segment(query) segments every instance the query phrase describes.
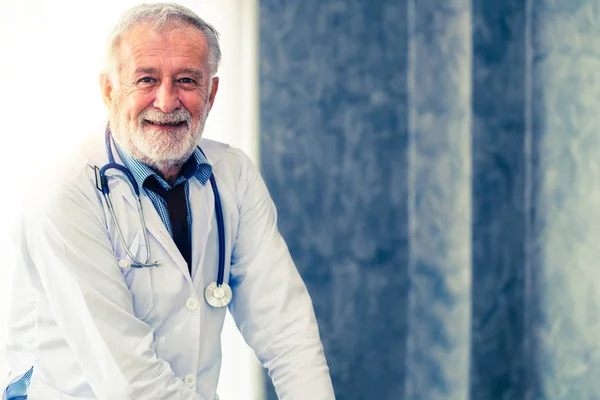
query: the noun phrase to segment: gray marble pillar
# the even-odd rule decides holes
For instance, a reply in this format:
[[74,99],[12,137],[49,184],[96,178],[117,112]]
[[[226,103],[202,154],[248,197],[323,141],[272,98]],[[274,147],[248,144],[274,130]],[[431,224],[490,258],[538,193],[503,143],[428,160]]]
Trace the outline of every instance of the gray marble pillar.
[[531,99],[530,58],[529,54],[531,21],[528,15],[527,2],[519,0],[495,2],[474,0],[473,9],[472,134],[472,165],[473,169],[472,192],[472,252],[473,261],[472,280],[472,340],[470,388],[471,399],[525,399],[535,385],[536,366],[533,362],[533,346],[531,342],[532,308],[531,296],[536,294],[526,287],[531,281],[532,258],[527,249],[535,235],[531,228],[532,192],[532,167],[534,151],[529,119]]
[[600,225],[600,78],[600,1],[585,1],[561,2],[545,0],[536,2],[531,12],[532,27],[531,52],[532,66],[531,125],[535,154],[533,173],[534,217],[534,268],[531,272],[535,317],[534,342],[538,343],[539,350],[535,360],[538,364],[540,397],[551,399],[600,399]]
[[326,1],[281,2],[262,1],[260,17],[261,169],[279,211],[279,226],[313,298],[337,395],[341,399],[402,398],[404,392],[409,256],[408,156],[407,15],[406,2]]

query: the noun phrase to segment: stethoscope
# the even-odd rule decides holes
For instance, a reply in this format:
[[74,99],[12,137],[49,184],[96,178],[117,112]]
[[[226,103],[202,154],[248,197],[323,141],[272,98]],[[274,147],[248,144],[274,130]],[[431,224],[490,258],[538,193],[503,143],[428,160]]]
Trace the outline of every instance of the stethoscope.
[[[147,227],[143,213],[139,188],[132,173],[124,166],[115,162],[111,142],[111,132],[107,126],[105,137],[106,147],[109,163],[100,168],[95,165],[96,181],[96,187],[102,192],[115,225],[120,241],[130,260],[125,260],[125,264],[120,262],[120,265],[126,264],[134,268],[153,267],[159,266],[160,261],[150,262],[151,254],[148,238]],[[109,192],[108,177],[105,173],[111,169],[115,169],[122,172],[127,178],[128,182],[136,196],[138,213],[144,236],[145,243],[147,243],[145,261],[141,262],[131,253],[125,241],[120,225],[116,216]],[[219,263],[217,281],[209,284],[205,289],[204,295],[207,303],[212,306],[218,308],[227,306],[232,301],[232,291],[229,285],[224,282],[225,260],[225,239],[224,220],[222,207],[218,190],[213,174],[210,175],[210,181],[214,196],[218,230],[219,250]]]

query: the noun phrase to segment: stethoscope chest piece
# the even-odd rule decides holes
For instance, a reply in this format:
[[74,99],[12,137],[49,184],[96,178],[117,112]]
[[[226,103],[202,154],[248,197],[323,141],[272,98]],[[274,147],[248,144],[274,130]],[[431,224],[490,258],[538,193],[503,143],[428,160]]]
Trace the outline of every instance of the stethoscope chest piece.
[[205,298],[208,304],[214,307],[218,308],[225,307],[231,302],[232,298],[232,291],[228,284],[224,283],[218,287],[216,282],[213,282],[206,287],[205,292]]

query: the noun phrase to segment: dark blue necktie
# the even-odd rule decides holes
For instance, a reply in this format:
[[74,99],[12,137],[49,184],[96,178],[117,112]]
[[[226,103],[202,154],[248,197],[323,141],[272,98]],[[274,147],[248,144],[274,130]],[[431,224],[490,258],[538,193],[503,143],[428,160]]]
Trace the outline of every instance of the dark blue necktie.
[[185,180],[169,190],[165,190],[156,179],[154,176],[149,176],[144,183],[144,186],[158,194],[166,201],[172,230],[173,238],[176,245],[186,262],[191,276],[191,243],[189,235],[188,216],[188,210],[185,191]]

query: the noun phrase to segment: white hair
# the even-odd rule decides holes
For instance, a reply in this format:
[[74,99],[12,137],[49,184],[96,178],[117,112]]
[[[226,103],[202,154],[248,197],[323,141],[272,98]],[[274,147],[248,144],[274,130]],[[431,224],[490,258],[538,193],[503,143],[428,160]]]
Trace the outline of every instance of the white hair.
[[152,3],[150,4],[142,4],[130,9],[123,14],[109,35],[106,59],[106,69],[114,79],[118,73],[121,62],[119,48],[123,37],[126,32],[133,27],[139,24],[152,24],[154,28],[159,31],[172,28],[181,25],[188,25],[196,27],[203,33],[207,40],[209,47],[208,64],[211,77],[217,73],[221,58],[221,53],[219,41],[219,35],[215,28],[195,14],[194,12],[183,6],[173,3]]

